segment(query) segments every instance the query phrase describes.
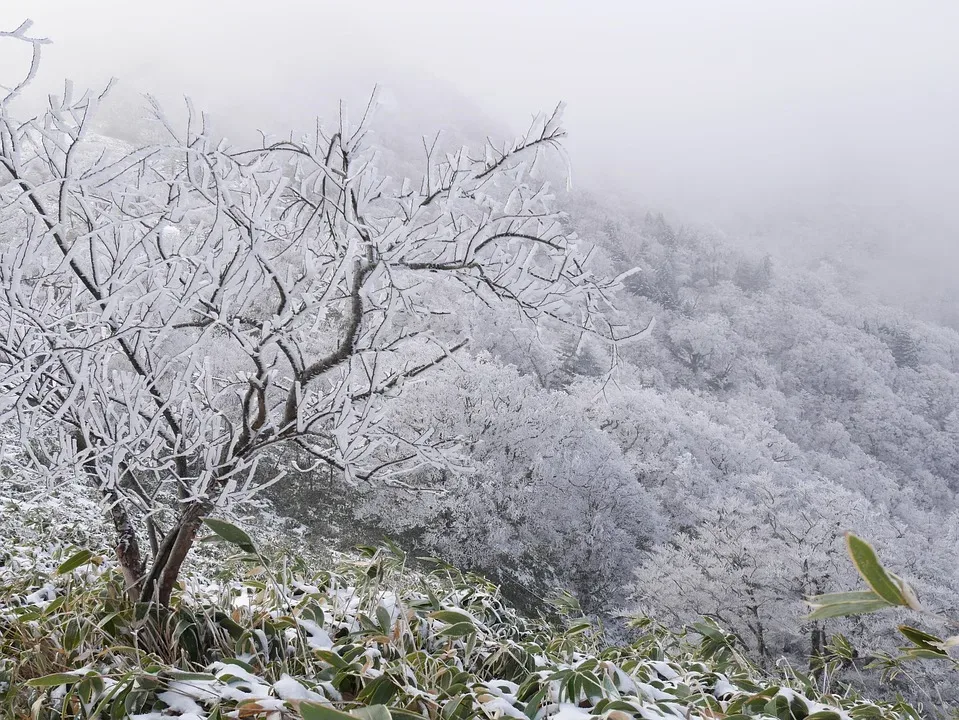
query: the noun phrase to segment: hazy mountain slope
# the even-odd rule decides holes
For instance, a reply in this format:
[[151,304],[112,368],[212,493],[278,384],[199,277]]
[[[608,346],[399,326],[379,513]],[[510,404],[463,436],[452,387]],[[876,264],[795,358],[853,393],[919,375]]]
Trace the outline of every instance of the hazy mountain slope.
[[[677,636],[649,623],[638,624],[630,645],[608,646],[601,632],[564,599],[553,623],[521,617],[503,602],[495,585],[442,566],[430,574],[410,569],[402,552],[380,548],[318,564],[314,558],[262,548],[227,559],[219,551],[219,565],[194,566],[186,575],[169,618],[137,613],[123,601],[122,578],[113,560],[96,552],[101,532],[85,492],[73,485],[41,500],[7,475],[0,483],[5,509],[0,531],[4,546],[0,570],[0,712],[5,717],[131,717],[147,720],[234,717],[305,718],[498,718],[688,718],[690,714],[839,719],[916,717],[910,707],[878,705],[857,697],[824,694],[798,674],[766,675],[742,660],[716,626],[700,625],[701,635]],[[52,536],[49,529],[67,521],[72,526],[71,546]],[[10,503],[28,504],[30,518],[8,516]],[[87,517],[64,513],[57,500],[85,508]],[[243,531],[227,525],[223,534],[245,538]],[[251,520],[254,528],[273,521],[262,515]],[[7,459],[4,470],[16,470],[15,460]]]
[[[849,633],[864,658],[889,649],[881,638],[894,617],[873,624],[835,621],[817,627],[804,621],[804,595],[848,589],[856,579],[841,552],[841,532],[851,527],[875,541],[893,565],[909,576],[931,606],[949,609],[959,589],[953,554],[959,523],[955,505],[959,416],[959,336],[860,294],[843,269],[824,262],[812,270],[742,253],[721,239],[671,226],[664,220],[574,194],[560,196],[569,224],[592,249],[596,274],[623,277],[628,293],[607,308],[610,324],[626,335],[649,326],[643,337],[611,346],[556,321],[535,329],[509,307],[491,308],[457,293],[455,286],[436,286],[436,299],[448,300],[448,311],[436,315],[437,337],[471,339],[460,355],[411,383],[383,420],[408,432],[431,433],[460,448],[459,462],[445,469],[427,469],[385,490],[351,486],[332,476],[302,495],[313,510],[334,505],[330,497],[354,499],[334,521],[356,523],[358,517],[380,532],[401,533],[405,545],[524,586],[534,598],[558,587],[572,588],[590,611],[608,613],[628,602],[679,624],[706,614],[720,618],[758,662],[771,666],[784,655],[803,666],[826,653],[825,641],[838,632]],[[416,166],[410,155],[419,144],[409,139],[381,155],[383,163],[401,174]],[[838,688],[865,664],[858,660],[832,678]],[[908,685],[887,684],[885,691],[911,690]],[[282,467],[296,458],[273,458]]]

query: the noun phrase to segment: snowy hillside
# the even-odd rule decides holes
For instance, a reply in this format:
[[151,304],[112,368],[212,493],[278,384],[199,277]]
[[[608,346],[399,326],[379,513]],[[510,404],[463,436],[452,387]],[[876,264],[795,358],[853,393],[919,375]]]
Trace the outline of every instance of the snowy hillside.
[[[26,53],[20,77],[0,93],[0,431],[7,432],[0,459],[0,672],[11,717],[270,718],[396,720],[689,718],[855,720],[916,715],[910,708],[872,705],[858,695],[946,715],[959,700],[950,616],[959,595],[959,332],[880,301],[841,226],[802,261],[742,250],[749,244],[708,229],[683,226],[622,197],[569,190],[563,103],[549,106],[517,134],[477,126],[482,113],[455,97],[433,113],[427,81],[397,84],[370,103],[326,112],[325,122],[259,135],[240,111],[222,128],[191,103],[167,113],[156,101],[75,92],[69,83],[32,118],[20,92],[36,81],[47,41],[26,22],[0,35]],[[881,589],[863,590],[842,538],[848,530],[870,540],[903,581],[886,576],[868,542],[861,542]],[[876,616],[809,612],[808,598],[836,593]],[[923,609],[922,627],[903,630],[915,647],[898,647],[904,608]],[[264,93],[255,103],[270,124],[291,118]]]
[[[239,544],[207,549],[185,575],[174,609],[161,616],[122,603],[122,575],[103,547],[98,506],[74,485],[37,501],[35,477],[7,475],[2,482],[0,589],[0,703],[5,717],[132,717],[136,720],[239,718],[303,718],[307,720],[472,719],[584,720],[591,718],[658,720],[725,717],[770,717],[782,720],[871,720],[919,717],[906,706],[878,706],[852,696],[823,695],[811,679],[790,670],[776,679],[747,664],[718,626],[702,623],[685,635],[673,634],[647,621],[636,620],[629,645],[607,646],[600,627],[580,615],[569,595],[556,598],[552,622],[519,617],[489,582],[440,564],[432,572],[413,571],[402,551],[383,547],[335,557],[332,564],[282,551],[268,541],[263,550],[236,525],[215,525],[220,534]],[[276,522],[273,516],[261,515],[248,519],[252,528]]]

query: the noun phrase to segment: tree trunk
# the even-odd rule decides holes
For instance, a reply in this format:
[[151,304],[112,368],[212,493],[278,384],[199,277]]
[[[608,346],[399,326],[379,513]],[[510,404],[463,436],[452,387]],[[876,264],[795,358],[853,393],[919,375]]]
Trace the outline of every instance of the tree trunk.
[[822,624],[817,622],[813,624],[810,639],[810,649],[809,666],[810,676],[817,680],[822,679],[824,665],[823,658],[826,648],[827,640],[824,628]]
[[[100,489],[107,504],[116,535],[116,544],[115,549],[124,579],[126,592],[130,599],[134,601],[138,598],[145,571],[145,564],[139,546],[134,526],[118,492],[112,489],[104,489],[96,470],[96,459],[88,456],[83,462],[83,469],[92,485]],[[74,437],[77,444],[78,453],[85,453],[90,447],[82,433],[77,432]]]
[[[755,619],[755,623],[750,623],[747,619],[746,623],[756,639],[757,643],[757,650],[760,657],[765,661],[768,657],[768,652],[765,641],[764,627],[759,615],[757,605],[751,605],[746,608]],[[751,598],[753,595],[752,591],[748,591]]]
[[155,602],[162,606],[168,606],[171,598],[173,589],[183,564],[194,542],[203,519],[208,513],[210,508],[208,503],[195,501],[186,505],[179,519],[164,539],[141,588],[139,598],[141,602]]
[[128,514],[121,504],[121,500],[116,493],[107,493],[108,499],[111,503],[110,511],[116,533],[117,543],[115,548],[124,578],[126,591],[131,600],[136,600],[139,595],[145,569],[145,563],[142,558],[134,528]]
[[158,579],[157,600],[161,605],[165,606],[169,604],[173,589],[183,564],[194,542],[200,526],[209,509],[205,503],[197,502],[188,507],[177,526],[177,533]]

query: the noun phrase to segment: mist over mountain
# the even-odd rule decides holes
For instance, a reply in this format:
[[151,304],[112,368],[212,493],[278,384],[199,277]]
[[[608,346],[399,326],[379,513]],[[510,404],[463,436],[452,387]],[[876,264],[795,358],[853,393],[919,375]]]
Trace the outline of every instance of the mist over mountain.
[[[111,0],[83,7],[56,0],[0,12],[0,255],[0,487],[8,509],[0,517],[0,582],[12,599],[0,599],[0,695],[21,684],[9,707],[51,708],[69,695],[147,720],[252,716],[373,720],[527,718],[538,720],[644,718],[640,696],[675,714],[677,696],[703,715],[811,720],[948,717],[956,704],[959,507],[959,139],[959,7],[937,3],[595,2],[337,4],[185,2],[139,7]],[[69,628],[35,663],[29,651],[39,618]],[[242,553],[220,569],[194,546],[217,537]],[[359,544],[362,557],[316,577],[313,554],[335,557]],[[142,654],[94,656],[96,647],[126,647],[144,626],[152,634]],[[56,508],[62,496],[103,511],[104,527]],[[678,675],[670,652],[730,669]],[[476,677],[423,676],[438,655]],[[506,610],[502,600],[563,627],[559,636]],[[163,107],[169,127],[152,115],[147,95]],[[72,598],[73,571],[92,568]],[[73,653],[74,625],[92,628]],[[114,75],[120,79],[101,102],[96,94]],[[438,563],[441,582],[417,563]]]
[[394,9],[374,1],[310,8],[295,3],[247,4],[184,3],[132,10],[126,4],[104,0],[84,12],[60,0],[5,3],[0,15],[8,24],[29,10],[54,40],[38,84],[50,87],[69,75],[83,88],[115,75],[133,87],[157,93],[168,106],[187,94],[217,115],[217,125],[234,133],[258,127],[283,132],[333,114],[341,97],[357,112],[377,82],[409,100],[392,121],[399,135],[426,136],[445,125],[486,134],[491,124],[518,133],[532,113],[568,101],[569,150],[577,186],[620,195],[667,214],[677,222],[711,223],[734,237],[743,236],[811,258],[864,234],[888,261],[868,269],[877,286],[920,288],[933,304],[955,297],[955,284],[939,270],[957,243],[954,199],[957,195],[959,91],[954,80],[959,65],[953,40],[959,24],[959,8],[927,0],[908,7],[896,2],[790,3],[775,7],[756,2],[600,3],[584,14],[577,2],[486,3],[475,9],[422,0]]

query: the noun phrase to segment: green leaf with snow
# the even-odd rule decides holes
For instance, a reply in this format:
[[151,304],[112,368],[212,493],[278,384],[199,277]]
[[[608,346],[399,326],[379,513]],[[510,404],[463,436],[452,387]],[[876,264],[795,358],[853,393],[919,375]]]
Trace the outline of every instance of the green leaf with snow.
[[65,575],[82,566],[93,562],[96,557],[94,553],[87,549],[82,549],[63,562],[56,570],[56,575]]
[[338,710],[329,706],[313,702],[301,702],[298,709],[304,720],[355,720],[359,717],[363,720],[393,720],[389,709],[383,705],[371,705],[357,708],[349,713]]
[[813,611],[807,618],[811,619],[824,619],[854,615],[866,614],[886,609],[894,606],[872,591],[855,591],[857,592],[836,593],[813,596],[807,599],[807,603]]
[[313,702],[302,702],[299,706],[299,712],[304,720],[355,720],[355,716],[328,706]]
[[370,681],[357,696],[358,701],[372,706],[381,705],[390,701],[400,689],[389,675],[384,674]]
[[470,615],[461,612],[450,610],[440,610],[430,614],[430,617],[446,624],[451,625],[464,624],[464,623],[473,625],[474,621]]
[[226,521],[214,518],[204,518],[203,522],[209,528],[221,539],[232,544],[236,545],[245,552],[252,554],[257,552],[254,542],[247,533],[238,527]]
[[390,710],[382,704],[376,704],[358,708],[352,712],[352,714],[365,720],[392,720],[392,716]]
[[84,676],[76,673],[55,673],[27,680],[26,684],[31,687],[56,687],[69,684],[74,684],[82,680]]
[[376,618],[381,630],[386,634],[388,634],[392,627],[392,619],[389,611],[381,605],[376,608],[375,612]]
[[903,582],[886,571],[879,559],[875,550],[869,543],[850,532],[846,532],[846,541],[849,554],[856,568],[862,577],[876,594],[891,605],[912,606],[910,600],[903,591]]
[[940,658],[947,658],[948,654],[944,648],[946,647],[945,641],[935,636],[913,627],[905,625],[900,625],[898,629],[904,636],[920,649]]
[[457,624],[447,626],[437,633],[437,636],[442,637],[464,637],[476,633],[476,627],[471,623],[455,623]]

